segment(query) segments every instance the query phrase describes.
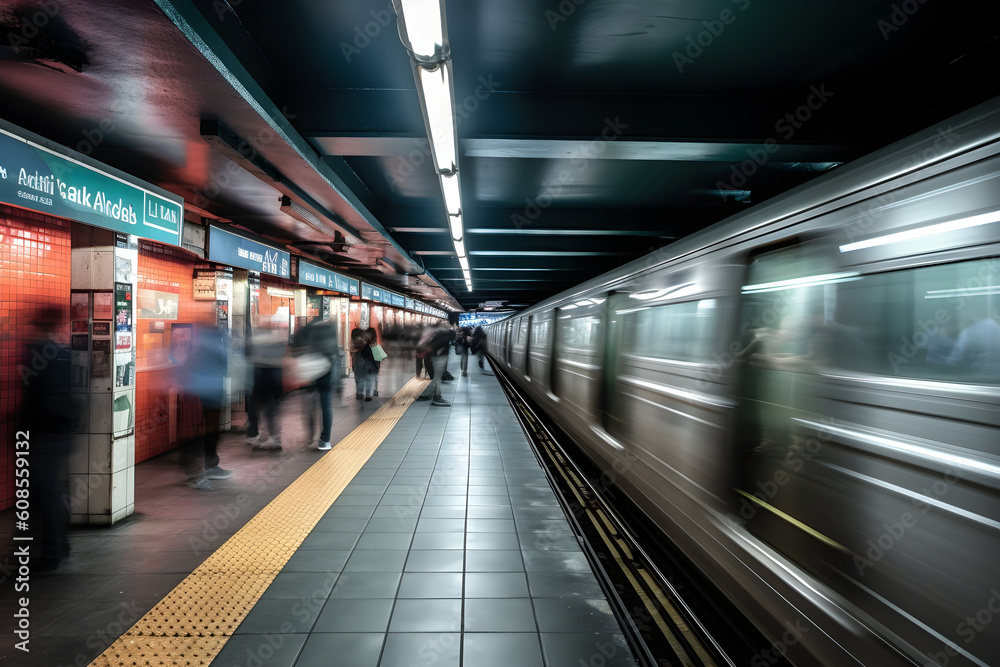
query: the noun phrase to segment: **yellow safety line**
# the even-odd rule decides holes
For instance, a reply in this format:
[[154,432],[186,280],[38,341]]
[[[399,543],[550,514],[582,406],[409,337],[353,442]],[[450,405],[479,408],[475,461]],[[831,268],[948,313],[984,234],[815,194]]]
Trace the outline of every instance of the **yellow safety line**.
[[851,551],[831,538],[826,536],[794,517],[784,512],[755,496],[741,489],[734,488],[734,490],[760,506],[826,544],[848,555],[854,555]]
[[324,514],[374,452],[429,381],[414,378],[401,388],[392,399],[381,407],[299,477],[197,568],[131,628],[90,664],[94,667],[196,666],[210,663]]

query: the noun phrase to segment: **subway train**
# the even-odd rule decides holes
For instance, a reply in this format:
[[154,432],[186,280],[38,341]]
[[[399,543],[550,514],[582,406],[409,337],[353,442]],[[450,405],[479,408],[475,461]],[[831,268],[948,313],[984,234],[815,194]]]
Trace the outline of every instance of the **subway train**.
[[752,658],[752,665],[773,664],[780,653],[795,665],[1000,665],[1000,204],[1000,102],[999,97],[488,327],[490,356],[663,532],[773,643]]

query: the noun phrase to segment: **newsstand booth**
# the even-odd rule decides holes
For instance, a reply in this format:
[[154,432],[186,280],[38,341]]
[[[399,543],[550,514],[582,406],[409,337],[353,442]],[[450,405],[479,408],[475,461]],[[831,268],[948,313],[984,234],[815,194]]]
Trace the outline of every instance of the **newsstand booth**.
[[[184,208],[181,197],[0,120],[0,316],[4,349],[0,359],[0,415],[17,415],[26,382],[30,382],[33,366],[21,356],[26,344],[41,333],[31,319],[40,307],[57,307],[67,316],[51,335],[57,345],[70,347],[71,389],[82,407],[82,418],[68,466],[71,517],[74,523],[110,524],[134,512],[136,418],[136,299],[139,243],[145,239],[167,247],[180,247],[183,238]],[[12,506],[14,498],[13,420],[6,420],[0,451],[0,510]]]

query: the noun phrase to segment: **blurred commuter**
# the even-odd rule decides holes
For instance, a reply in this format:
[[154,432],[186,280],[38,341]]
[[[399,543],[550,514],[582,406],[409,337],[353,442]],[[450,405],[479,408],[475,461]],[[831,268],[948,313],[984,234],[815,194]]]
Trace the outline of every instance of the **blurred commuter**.
[[467,376],[468,362],[472,335],[469,327],[464,327],[459,330],[455,343],[455,348],[456,352],[460,357],[460,366],[463,377]]
[[428,327],[421,338],[419,345],[425,352],[425,361],[429,361],[434,373],[430,384],[417,400],[432,400],[431,405],[445,407],[451,406],[442,398],[441,386],[444,376],[452,335],[451,330],[444,325]]
[[[316,377],[307,389],[310,393],[315,392],[318,397],[322,418],[322,428],[317,446],[317,450],[324,451],[331,449],[331,436],[333,416],[332,396],[335,385],[339,385],[340,351],[337,338],[336,321],[331,319],[324,320],[317,318],[304,327],[296,334],[291,352],[300,360],[312,358],[312,363],[325,364],[310,373]],[[312,401],[307,401],[310,418],[310,428],[314,422],[315,408]]]
[[961,321],[962,329],[947,359],[949,365],[958,367],[976,379],[995,379],[1000,373],[1000,324],[985,314],[984,309],[969,305],[961,312]]
[[220,414],[224,396],[224,384],[228,369],[228,357],[227,346],[222,333],[218,328],[199,324],[194,328],[190,351],[177,373],[178,380],[182,393],[191,401],[199,404],[204,423],[204,435],[200,438],[191,438],[183,446],[181,460],[189,486],[203,490],[212,490],[210,480],[230,479],[233,475],[232,471],[219,467],[220,460],[217,453]]
[[260,329],[254,331],[247,345],[249,362],[253,365],[253,393],[252,408],[249,412],[250,426],[248,433],[249,442],[255,450],[281,450],[278,412],[283,393],[282,367],[287,345],[286,337],[282,330]]
[[470,343],[470,352],[477,357],[479,367],[483,374],[489,374],[485,367],[484,361],[487,339],[486,331],[481,326],[477,326],[473,332]]
[[373,326],[367,330],[369,342],[371,348],[374,361],[375,371],[373,383],[373,391],[372,396],[379,397],[378,383],[382,361],[388,356],[383,347],[378,342],[377,331]]
[[23,365],[18,369],[24,386],[15,443],[26,442],[27,449],[15,444],[18,452],[27,452],[30,465],[30,527],[35,542],[29,547],[35,571],[52,571],[69,555],[68,529],[69,525],[68,462],[84,412],[81,397],[70,392],[71,371],[70,348],[56,339],[65,324],[65,313],[57,308],[44,308],[34,314],[33,320],[39,331],[39,337],[27,345]]
[[363,333],[363,344],[357,356],[358,362],[355,370],[356,378],[360,378],[359,388],[364,401],[370,402],[376,387],[378,369],[374,357],[372,346],[377,343],[370,329]]
[[355,380],[356,392],[356,399],[360,399],[364,398],[364,391],[363,384],[365,381],[361,367],[360,355],[363,348],[367,347],[367,343],[364,330],[357,328],[353,328],[350,334],[350,349],[352,365]]

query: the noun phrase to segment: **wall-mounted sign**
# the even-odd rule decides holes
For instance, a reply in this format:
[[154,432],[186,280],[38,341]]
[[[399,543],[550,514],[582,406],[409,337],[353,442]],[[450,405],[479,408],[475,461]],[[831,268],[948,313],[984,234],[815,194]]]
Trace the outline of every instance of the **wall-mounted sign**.
[[391,305],[397,307],[405,307],[405,299],[402,295],[394,293],[390,293],[390,297]]
[[16,206],[174,245],[181,245],[183,218],[183,199],[179,197],[73,151],[56,145],[11,124],[0,121],[0,201]]
[[216,270],[196,270],[193,282],[193,296],[194,300],[216,300]]
[[383,302],[383,288],[372,285],[368,283],[361,283],[361,298],[369,301]]
[[163,286],[157,286],[159,289],[154,289],[139,287],[137,291],[138,301],[138,309],[137,318],[142,319],[173,320],[178,319],[179,307],[179,287]]
[[414,300],[408,297],[405,297],[404,302],[404,306],[406,310],[414,310],[415,304]]
[[290,253],[277,248],[214,226],[209,226],[208,259],[227,265],[286,278],[290,278]]
[[304,260],[299,260],[298,278],[300,284],[310,285],[316,287],[340,292],[346,294],[359,295],[359,281],[337,273]]

